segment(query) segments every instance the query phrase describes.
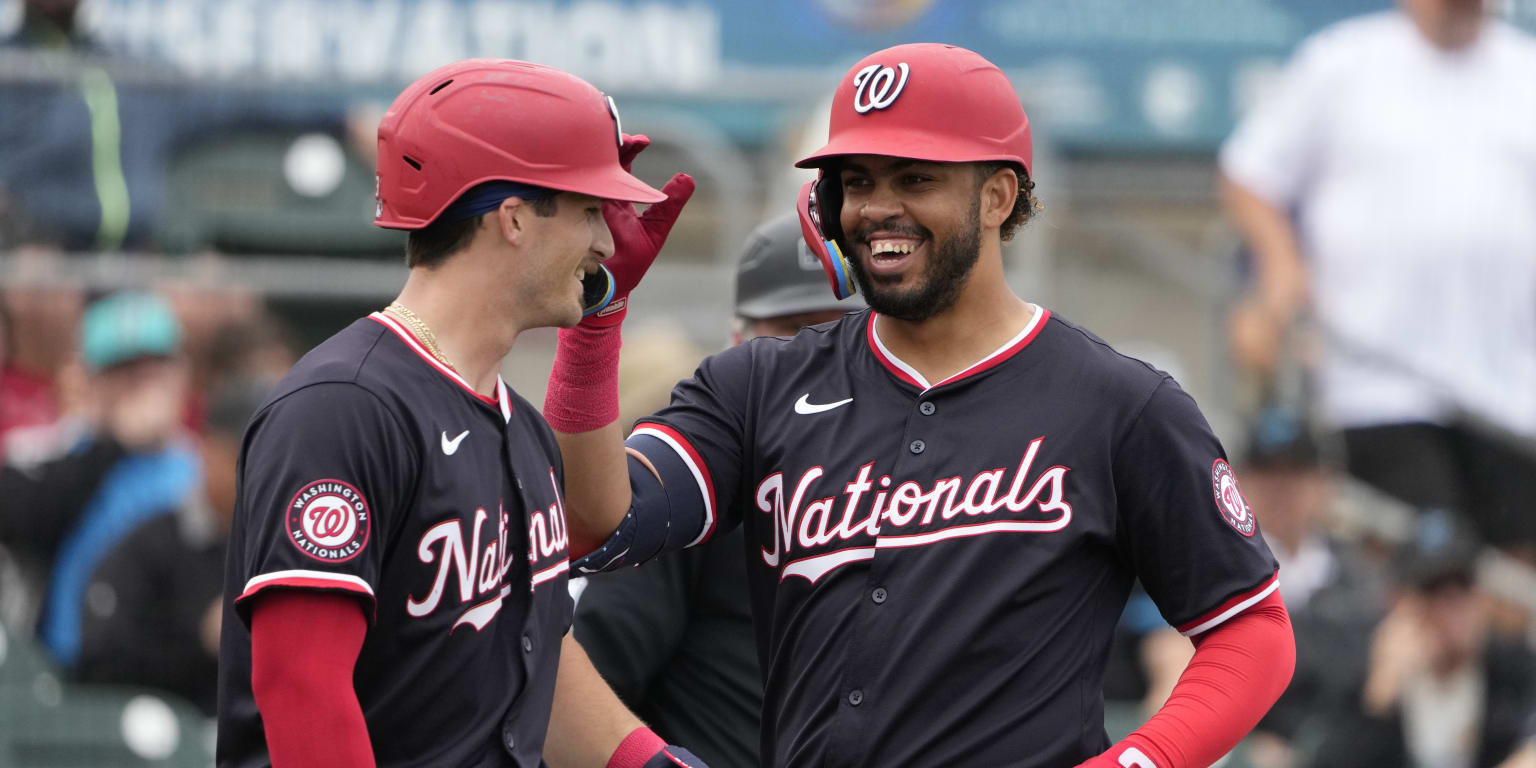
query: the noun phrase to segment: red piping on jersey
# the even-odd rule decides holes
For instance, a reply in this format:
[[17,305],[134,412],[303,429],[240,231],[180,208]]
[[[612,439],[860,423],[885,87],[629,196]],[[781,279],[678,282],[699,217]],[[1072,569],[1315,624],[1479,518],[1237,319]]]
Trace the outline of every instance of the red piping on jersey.
[[[499,396],[504,385],[498,376],[497,382],[498,396],[494,397],[483,395],[470,386],[458,373],[438,360],[426,350],[425,346],[407,329],[400,325],[393,319],[382,313],[376,312],[370,314],[369,318],[378,322],[394,332],[411,349],[421,358],[441,373],[449,378],[478,400],[488,405],[502,408],[503,404]],[[509,416],[511,403],[507,402],[505,415]]]
[[670,427],[648,421],[637,424],[632,434],[643,434],[642,430],[653,431],[674,441],[676,447],[681,447],[683,451],[682,457],[703,481],[705,496],[704,500],[707,518],[705,528],[701,535],[686,546],[693,546],[709,540],[716,529],[718,518],[716,513],[715,494],[712,479],[707,466],[699,453],[681,433]]
[[870,349],[878,361],[900,380],[924,391],[948,384],[980,373],[1004,362],[1020,352],[1034,340],[1045,326],[1050,314],[1049,310],[1036,306],[1035,312],[1018,337],[971,366],[935,384],[929,385],[903,368],[912,368],[884,349],[875,331],[875,323],[878,313],[871,311],[866,326],[866,335]]
[[1252,589],[1232,597],[1213,609],[1190,621],[1176,627],[1179,632],[1188,636],[1198,635],[1215,627],[1262,600],[1271,593],[1278,589],[1278,571]]

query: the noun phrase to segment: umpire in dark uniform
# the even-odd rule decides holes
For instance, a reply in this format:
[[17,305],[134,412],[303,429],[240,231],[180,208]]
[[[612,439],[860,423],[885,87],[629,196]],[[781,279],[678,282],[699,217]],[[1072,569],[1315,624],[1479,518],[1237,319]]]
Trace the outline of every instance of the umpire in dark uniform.
[[[591,576],[576,609],[573,631],[594,664],[624,703],[669,743],[684,743],[710,765],[758,766],[762,683],[749,606],[742,530],[738,526],[728,535],[630,570]],[[732,341],[737,344],[759,336],[790,336],[807,326],[831,321],[865,306],[858,296],[838,302],[827,288],[825,272],[803,242],[798,218],[792,213],[765,222],[747,238],[738,266]]]

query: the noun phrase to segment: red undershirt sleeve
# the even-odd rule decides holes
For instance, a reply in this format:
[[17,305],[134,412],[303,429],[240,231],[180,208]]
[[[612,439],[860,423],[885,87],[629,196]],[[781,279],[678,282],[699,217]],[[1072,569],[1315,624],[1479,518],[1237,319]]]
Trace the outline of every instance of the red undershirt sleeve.
[[353,685],[353,670],[369,624],[358,600],[345,594],[282,589],[258,596],[252,610],[252,689],[263,723],[273,768],[371,768],[375,765],[367,728]]
[[1102,755],[1082,764],[1084,768],[1201,768],[1212,765],[1249,733],[1289,684],[1295,666],[1295,649],[1291,623],[1278,589],[1242,613],[1193,638],[1196,651],[1165,704],[1146,723]]

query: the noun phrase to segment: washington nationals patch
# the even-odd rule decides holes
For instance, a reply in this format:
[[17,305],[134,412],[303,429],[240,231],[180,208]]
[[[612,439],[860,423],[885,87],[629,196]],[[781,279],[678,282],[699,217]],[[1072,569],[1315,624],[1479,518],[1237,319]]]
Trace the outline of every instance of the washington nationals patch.
[[1241,491],[1234,472],[1225,460],[1217,459],[1212,466],[1212,487],[1217,507],[1225,521],[1242,535],[1251,537],[1256,530],[1256,519],[1249,504]]
[[310,483],[295,494],[287,510],[286,525],[291,540],[297,548],[314,559],[326,562],[343,562],[355,557],[367,543],[370,527],[370,515],[367,503],[356,487],[339,480],[327,479]]

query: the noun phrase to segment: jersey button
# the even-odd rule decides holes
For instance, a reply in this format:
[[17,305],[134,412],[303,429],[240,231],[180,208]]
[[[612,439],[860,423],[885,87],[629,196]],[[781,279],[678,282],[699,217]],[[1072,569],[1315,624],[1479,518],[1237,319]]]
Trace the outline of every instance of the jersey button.
[[522,646],[525,653],[531,653],[533,649],[533,644],[531,639],[527,635],[523,635],[522,640]]
[[883,604],[889,595],[886,589],[882,587],[877,587],[872,591],[871,598],[875,604]]
[[923,415],[931,415],[935,413],[936,407],[934,403],[926,401],[920,404],[919,409]]
[[920,440],[913,440],[909,446],[909,450],[914,454],[919,454],[923,453],[926,447],[925,442],[919,439]]
[[855,707],[860,706],[860,705],[864,699],[864,695],[862,691],[858,689],[854,689],[848,694],[847,699],[850,704]]

